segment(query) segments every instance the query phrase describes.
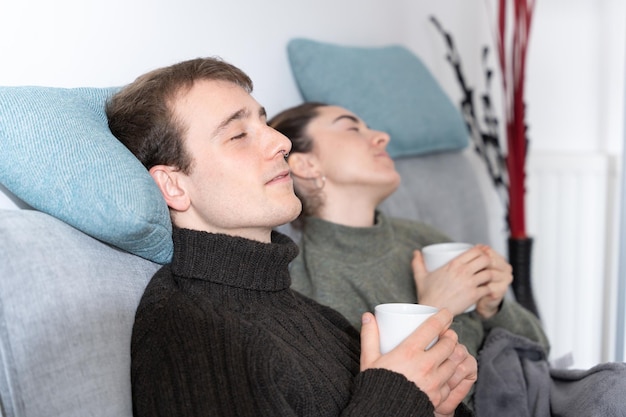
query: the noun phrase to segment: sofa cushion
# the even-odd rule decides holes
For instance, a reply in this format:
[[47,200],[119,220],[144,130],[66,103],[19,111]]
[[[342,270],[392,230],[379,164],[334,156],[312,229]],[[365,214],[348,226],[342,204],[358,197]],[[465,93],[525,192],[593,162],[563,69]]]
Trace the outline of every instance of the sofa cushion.
[[430,225],[443,232],[453,240],[463,242],[493,244],[495,239],[491,234],[490,222],[497,223],[497,219],[489,219],[487,200],[481,189],[481,177],[472,163],[472,150],[468,148],[462,151],[445,152],[395,159],[395,166],[402,179],[399,188],[379,206],[380,210],[391,216],[416,220]]
[[22,416],[37,417],[60,416],[68,417],[101,416],[131,417],[130,358],[130,341],[135,311],[147,283],[160,265],[109,246],[44,213],[32,210],[0,210],[0,358],[2,365],[0,372],[0,399],[5,416]]
[[117,89],[109,88],[0,87],[0,182],[17,197],[34,208],[52,215],[96,238],[147,259],[162,263],[168,262],[172,256],[171,225],[168,209],[156,185],[145,168],[110,132],[104,110],[105,101]]
[[398,45],[379,47],[358,47],[338,45],[299,38],[288,42],[288,55],[294,77],[305,101],[317,101],[344,107],[354,112],[372,128],[390,133],[391,139],[387,149],[392,157],[413,156],[437,151],[462,149],[468,145],[469,137],[461,114],[421,60],[405,47]]

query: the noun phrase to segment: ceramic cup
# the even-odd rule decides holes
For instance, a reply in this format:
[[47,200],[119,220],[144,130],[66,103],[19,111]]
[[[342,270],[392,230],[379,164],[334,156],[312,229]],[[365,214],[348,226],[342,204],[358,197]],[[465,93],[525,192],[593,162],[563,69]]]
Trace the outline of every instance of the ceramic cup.
[[[408,303],[386,303],[375,306],[375,315],[379,330],[381,354],[385,354],[394,348],[401,342],[429,317],[436,313],[438,309],[434,307],[424,305]],[[437,336],[425,349],[429,349],[438,340]]]
[[[422,248],[422,254],[427,271],[433,271],[448,263],[451,260],[460,255],[464,252],[473,247],[473,245],[468,243],[454,242],[450,242],[446,243],[442,243],[429,245]],[[475,310],[476,306],[474,303],[464,312],[470,312]]]

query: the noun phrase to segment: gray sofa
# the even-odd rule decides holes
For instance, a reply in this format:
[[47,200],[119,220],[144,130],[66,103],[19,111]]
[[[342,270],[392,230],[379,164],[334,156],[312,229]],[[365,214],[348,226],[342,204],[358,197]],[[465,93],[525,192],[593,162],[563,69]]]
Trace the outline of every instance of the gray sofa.
[[[135,310],[146,284],[157,269],[172,256],[171,227],[167,207],[151,177],[139,162],[109,133],[103,103],[117,89],[93,88],[0,87],[0,262],[0,409],[5,417],[130,417],[132,413],[130,382],[130,340]],[[409,155],[405,152],[417,142],[404,142],[407,148],[397,148],[396,163],[403,180],[400,187],[380,208],[391,215],[424,221],[447,233],[453,240],[488,243],[502,251],[503,217],[497,208],[484,168],[469,146],[461,117],[423,67],[418,65],[402,86],[409,86],[415,73],[421,108],[411,120],[422,133],[414,138],[429,145],[431,150]],[[391,54],[407,59],[406,52],[395,48],[385,52],[382,69],[387,68]],[[456,132],[451,150],[441,144],[451,138],[450,127]],[[298,239],[297,233],[286,224],[278,229]],[[430,111],[435,107],[444,109],[447,115]]]
[[2,362],[0,373],[0,398],[3,415],[7,417],[63,416],[70,417],[100,416],[123,417],[132,415],[130,393],[130,338],[135,309],[147,283],[159,265],[101,242],[49,215],[35,210],[0,210],[0,355]]
[[[128,417],[132,416],[129,373],[131,332],[135,309],[147,282],[160,265],[100,241],[48,214],[34,209],[0,209],[0,403],[5,417],[41,417],[56,416],[79,417]],[[485,204],[474,169],[467,152],[455,151],[402,159],[396,162],[403,178],[401,188],[383,205],[382,210],[397,216],[419,219],[435,225],[457,240],[476,242],[489,241]]]

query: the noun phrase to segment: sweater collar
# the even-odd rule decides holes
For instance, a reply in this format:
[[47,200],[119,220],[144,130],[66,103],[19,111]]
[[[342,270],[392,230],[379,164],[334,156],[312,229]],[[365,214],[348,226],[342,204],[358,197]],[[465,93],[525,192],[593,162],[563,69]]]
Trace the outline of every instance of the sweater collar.
[[272,243],[265,243],[244,238],[173,227],[174,253],[172,263],[172,270],[175,275],[203,280],[240,288],[267,291],[277,291],[289,288],[291,281],[288,270],[288,264],[298,255],[298,247],[290,238],[278,232],[272,231]]
[[388,252],[394,240],[394,232],[389,218],[377,211],[375,215],[375,225],[368,227],[352,227],[330,222],[316,217],[306,217],[303,238],[304,247],[310,243],[322,252],[326,250],[333,253],[341,253],[346,262],[364,262],[371,261],[373,257],[382,256]]

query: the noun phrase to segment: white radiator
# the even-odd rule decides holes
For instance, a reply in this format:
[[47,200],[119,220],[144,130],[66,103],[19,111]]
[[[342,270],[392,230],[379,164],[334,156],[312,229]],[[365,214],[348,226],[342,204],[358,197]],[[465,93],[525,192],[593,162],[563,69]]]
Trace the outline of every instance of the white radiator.
[[617,226],[612,226],[610,219],[614,219],[613,189],[616,183],[614,170],[610,169],[610,156],[593,154],[530,153],[527,167],[527,231],[534,239],[532,258],[532,283],[541,319],[552,344],[551,360],[572,353],[575,368],[586,368],[611,359],[614,336],[613,318],[614,297],[612,293],[614,241],[612,234],[617,230]]

